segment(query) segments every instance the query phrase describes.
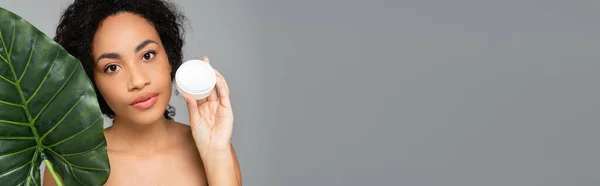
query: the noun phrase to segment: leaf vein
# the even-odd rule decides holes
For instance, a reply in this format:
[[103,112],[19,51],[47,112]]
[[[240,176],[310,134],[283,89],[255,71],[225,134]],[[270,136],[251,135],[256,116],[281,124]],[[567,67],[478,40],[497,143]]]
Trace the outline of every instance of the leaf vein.
[[33,162],[30,161],[25,164],[21,166],[16,168],[0,174],[0,177],[3,177],[8,175],[25,167]]
[[16,83],[14,81],[10,80],[7,78],[1,75],[0,74],[0,79],[2,79],[14,85],[16,85]]
[[8,154],[0,155],[0,158],[5,158],[3,157],[12,156],[18,154],[20,154],[31,150],[37,148],[34,146],[27,148],[20,151],[15,152]]
[[25,126],[29,127],[31,125],[28,123],[19,122],[4,120],[0,120],[1,123],[3,123],[17,125]]
[[81,101],[89,90],[88,88],[79,98],[76,103],[72,106],[71,107],[57,123],[53,125],[53,127],[44,134],[40,139],[41,142],[48,134],[49,134],[57,128],[64,120],[64,119],[68,117],[69,115],[73,110]]
[[13,106],[19,107],[23,107],[23,105],[21,104],[13,103],[1,100],[0,99],[0,103],[3,104]]
[[66,154],[60,155],[64,157],[73,156],[79,155],[87,153],[94,151],[102,146],[105,142],[102,142],[93,148],[89,150],[81,152],[74,153],[68,154]]
[[73,70],[67,79],[68,80],[65,80],[63,84],[56,93],[52,96],[50,100],[48,100],[42,109],[38,112],[36,116],[32,121],[31,123],[35,123],[35,122],[39,117],[45,110],[49,104],[49,103],[53,101],[53,100],[63,89],[67,83],[71,79],[77,68],[79,68],[79,63]]
[[49,147],[53,147],[62,143],[69,140],[74,137],[82,133],[93,126],[94,126],[95,123],[99,121],[102,117],[102,116],[100,117],[90,124],[87,127],[80,131],[75,134],[72,135],[65,139],[54,144],[47,146]]
[[75,174],[74,169],[73,171],[73,167],[69,167],[71,170],[72,174],[76,181],[78,181],[80,184],[85,185],[85,184],[81,182]]
[[[0,31],[0,40],[4,49],[5,49],[5,53],[7,54],[7,57],[9,57],[7,50],[6,52],[7,48],[4,41],[2,33],[2,31]],[[5,59],[4,58],[5,62],[10,63]]]
[[37,44],[37,38],[38,34],[36,31],[36,35],[34,37],[33,43],[31,49],[29,57],[27,62],[21,75],[17,81],[20,82],[21,80],[24,76],[26,72],[31,61],[32,56],[35,48],[36,42]]
[[11,137],[13,136],[4,137],[0,136],[0,140],[35,140],[35,138],[33,137],[21,136]]
[[37,186],[38,186],[38,185],[34,177],[33,178],[33,174],[29,174],[27,181],[28,179],[28,183],[34,182],[33,183]]
[[34,183],[36,186],[38,186],[38,184],[33,176],[33,174],[31,174],[31,179]]
[[[32,163],[32,165],[35,163],[38,158],[41,149],[40,148],[36,148],[36,150],[33,157],[31,161]],[[30,166],[29,175],[29,176],[33,175],[33,173],[35,170],[35,166],[34,166]]]
[[35,185],[38,186],[38,182],[34,180],[36,179],[33,177],[33,173],[31,178]]
[[7,48],[4,40],[4,38],[1,31],[0,32],[0,39],[2,43],[2,45],[6,54],[6,59],[5,59],[2,57],[3,58],[6,63],[7,61],[7,63],[12,71],[14,78],[17,79],[16,76],[16,74],[13,67],[11,63],[10,54],[7,50],[6,52]]
[[[53,60],[51,65],[49,69],[44,76],[44,77],[37,87],[36,86],[36,90],[33,93],[25,102],[25,104],[27,104],[34,98],[37,93],[41,88],[42,87],[49,76],[50,72],[52,71],[55,64],[56,64],[56,60],[60,52],[61,51],[57,51],[57,53],[54,60]],[[29,65],[29,62],[28,63]]]
[[28,180],[26,179],[21,182],[15,185],[20,186],[23,184]]
[[17,28],[16,24],[14,27],[13,25],[13,30],[11,42],[8,54],[8,58],[10,59],[10,55],[11,57],[13,47],[14,41],[16,34],[16,26]]
[[76,165],[72,163],[67,160],[61,155],[55,151],[49,148],[45,147],[44,148],[48,150],[57,156],[66,163],[70,166],[73,167],[80,169],[93,170],[109,170],[107,169],[99,168],[85,167]]
[[8,60],[5,58],[3,57],[5,56],[0,55],[0,59],[2,59],[5,63],[9,64]]

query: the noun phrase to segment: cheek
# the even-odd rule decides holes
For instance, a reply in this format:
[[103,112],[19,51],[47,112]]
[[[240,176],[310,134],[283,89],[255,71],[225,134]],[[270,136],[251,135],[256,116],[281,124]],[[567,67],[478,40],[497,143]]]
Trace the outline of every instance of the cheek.
[[162,82],[160,83],[162,84],[165,82],[170,82],[170,77],[171,69],[170,64],[169,64],[167,59],[165,58],[155,62],[156,63],[152,63],[149,65],[150,67],[147,71],[151,76],[153,80],[154,81]]
[[124,86],[123,85],[119,85],[123,83],[123,81],[112,81],[108,80],[105,78],[95,78],[95,82],[98,89],[101,94],[106,102],[110,105],[116,101],[114,100],[118,97],[116,96],[122,95],[119,91],[120,87]]

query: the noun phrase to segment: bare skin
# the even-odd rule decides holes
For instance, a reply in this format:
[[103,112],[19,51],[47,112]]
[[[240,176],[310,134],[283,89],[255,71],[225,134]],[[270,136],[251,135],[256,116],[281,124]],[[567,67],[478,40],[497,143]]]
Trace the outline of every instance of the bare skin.
[[[154,185],[158,186],[177,185],[202,186],[208,185],[205,171],[201,158],[195,146],[190,127],[176,122],[169,122],[163,131],[163,140],[156,140],[154,148],[143,149],[134,147],[117,134],[121,131],[115,131],[119,128],[111,127],[105,129],[105,134],[108,146],[108,153],[110,161],[111,171],[109,179],[105,185],[108,186],[114,185],[118,186],[123,185]],[[49,172],[45,170],[44,177],[44,185],[56,185]]]
[[[208,98],[201,100],[190,99],[189,95],[184,95],[188,108],[190,126],[164,119],[163,113],[170,99],[172,90],[170,74],[172,70],[158,34],[147,20],[137,15],[129,13],[121,13],[105,18],[93,39],[93,56],[96,61],[94,73],[96,85],[110,107],[115,113],[115,120],[112,127],[105,129],[111,172],[106,186],[164,185],[201,186],[206,185],[233,186],[241,185],[241,175],[236,155],[231,142],[233,115],[229,98],[229,89],[223,76],[218,71],[216,89]],[[135,106],[136,98],[145,95],[154,95],[151,99],[156,100],[148,107]],[[47,186],[57,185],[47,169],[44,174],[43,184]],[[203,61],[210,62],[206,56]]]
[[204,186],[208,184],[201,158],[195,146],[190,128],[191,127],[174,122],[169,122],[163,132],[164,140],[156,140],[155,149],[142,149],[133,147],[129,144],[123,138],[118,136],[119,133],[118,128],[110,128],[106,129],[107,143],[111,145],[108,150],[112,172],[106,185],[185,185]]

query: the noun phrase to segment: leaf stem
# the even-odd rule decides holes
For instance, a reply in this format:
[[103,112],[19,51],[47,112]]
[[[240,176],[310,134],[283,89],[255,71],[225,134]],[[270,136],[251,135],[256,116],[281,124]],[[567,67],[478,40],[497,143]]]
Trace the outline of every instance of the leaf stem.
[[43,160],[45,164],[47,169],[48,169],[57,185],[58,186],[63,186],[62,182],[61,181],[58,177],[58,176],[54,170],[50,161],[46,159]]

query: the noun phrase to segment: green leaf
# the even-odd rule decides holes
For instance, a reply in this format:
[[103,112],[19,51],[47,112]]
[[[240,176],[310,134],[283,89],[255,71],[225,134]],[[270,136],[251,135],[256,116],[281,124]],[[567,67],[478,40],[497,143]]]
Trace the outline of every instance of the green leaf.
[[103,119],[92,83],[85,73],[79,60],[70,55],[66,50],[21,17],[5,9],[0,8],[0,185],[40,185],[40,171],[39,167],[42,161],[46,160],[50,161],[54,169],[60,176],[66,185],[102,185],[107,181],[110,170],[106,147],[106,142],[103,131]]

